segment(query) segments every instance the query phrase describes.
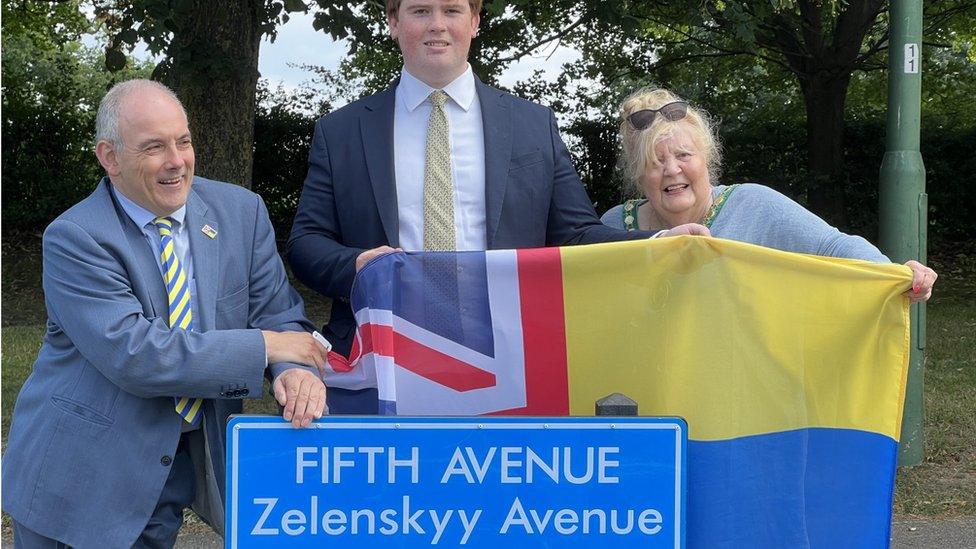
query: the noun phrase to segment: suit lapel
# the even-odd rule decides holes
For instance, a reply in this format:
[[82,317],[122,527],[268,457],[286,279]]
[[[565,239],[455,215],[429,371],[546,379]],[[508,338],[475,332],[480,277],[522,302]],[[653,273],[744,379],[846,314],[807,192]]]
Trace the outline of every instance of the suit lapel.
[[361,131],[367,167],[382,225],[388,242],[394,247],[399,246],[398,213],[397,209],[393,143],[394,138],[395,85],[391,88],[372,97],[365,103],[365,111],[360,119]]
[[[188,235],[193,262],[193,277],[196,282],[197,296],[196,308],[193,312],[198,330],[203,332],[214,328],[217,291],[219,275],[220,239],[218,223],[210,214],[208,206],[191,188],[188,198],[185,230],[189,231]],[[208,232],[216,236],[212,238],[204,232],[205,226],[210,226]]]
[[512,125],[510,99],[501,92],[486,85],[476,78],[475,82],[482,111],[485,153],[486,230],[486,239],[488,250],[493,247],[494,236],[497,230],[505,195],[512,147]]
[[105,177],[99,191],[104,193],[105,198],[103,202],[107,207],[104,217],[96,213],[99,218],[113,219],[111,212],[115,213],[115,218],[119,223],[119,230],[124,238],[124,244],[129,249],[123,253],[123,257],[130,258],[135,262],[135,268],[129,269],[130,285],[137,298],[149,310],[145,310],[146,316],[168,318],[168,298],[155,254],[141,228],[136,225],[115,198],[110,188],[111,183]]

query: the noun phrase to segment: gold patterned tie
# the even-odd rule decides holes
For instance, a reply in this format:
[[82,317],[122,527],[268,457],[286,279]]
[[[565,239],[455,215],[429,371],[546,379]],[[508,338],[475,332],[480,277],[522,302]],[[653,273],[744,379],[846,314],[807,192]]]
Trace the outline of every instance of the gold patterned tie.
[[[164,281],[166,285],[169,305],[169,324],[172,329],[192,330],[194,326],[190,298],[190,285],[175,249],[175,245],[172,233],[174,220],[168,217],[158,217],[153,222],[160,234],[160,255],[161,263],[164,269]],[[186,397],[175,397],[176,405],[176,412],[183,417],[186,422],[192,425],[198,424],[201,416],[199,412],[203,402],[202,398],[190,399]]]
[[429,97],[432,105],[427,132],[424,184],[424,251],[456,250],[456,242],[453,205],[454,199],[454,190],[451,165],[450,131],[444,105],[448,98],[447,94],[441,90],[434,90]]

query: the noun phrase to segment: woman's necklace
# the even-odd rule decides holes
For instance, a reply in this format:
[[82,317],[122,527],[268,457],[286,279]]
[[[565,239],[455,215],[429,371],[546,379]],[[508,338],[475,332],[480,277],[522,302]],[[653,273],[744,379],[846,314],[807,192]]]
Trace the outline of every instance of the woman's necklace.
[[727,199],[738,185],[730,185],[723,190],[714,200],[711,206],[706,213],[699,222],[703,226],[710,228],[715,219],[719,214]]

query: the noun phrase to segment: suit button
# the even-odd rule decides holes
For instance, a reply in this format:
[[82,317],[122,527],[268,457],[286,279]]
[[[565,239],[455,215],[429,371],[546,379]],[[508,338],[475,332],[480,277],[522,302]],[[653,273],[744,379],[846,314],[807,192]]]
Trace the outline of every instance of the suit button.
[[170,466],[172,463],[172,459],[169,455],[165,455],[161,458],[160,463],[164,466]]
[[240,391],[242,397],[243,396],[247,396],[249,393],[249,389],[245,388]]

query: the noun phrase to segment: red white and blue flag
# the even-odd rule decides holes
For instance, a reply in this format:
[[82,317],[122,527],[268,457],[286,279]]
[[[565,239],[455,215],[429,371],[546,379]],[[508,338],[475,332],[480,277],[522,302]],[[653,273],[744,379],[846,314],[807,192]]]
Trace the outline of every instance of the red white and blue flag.
[[505,414],[564,415],[568,413],[566,381],[565,333],[561,320],[563,302],[558,248],[455,253],[395,254],[368,265],[358,274],[352,297],[358,328],[348,361],[333,354],[329,364],[339,375],[327,377],[329,385],[353,389],[378,385],[383,413],[435,415]]

